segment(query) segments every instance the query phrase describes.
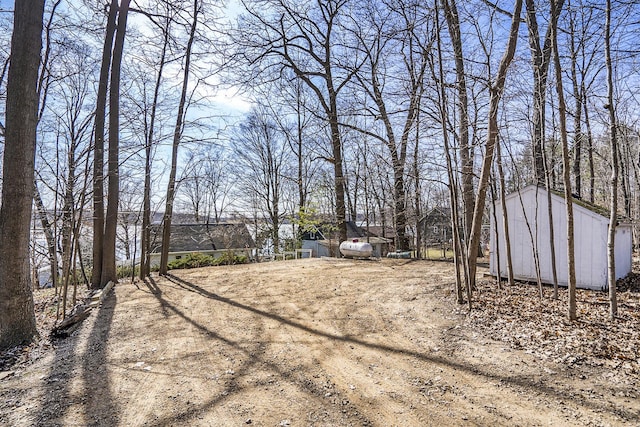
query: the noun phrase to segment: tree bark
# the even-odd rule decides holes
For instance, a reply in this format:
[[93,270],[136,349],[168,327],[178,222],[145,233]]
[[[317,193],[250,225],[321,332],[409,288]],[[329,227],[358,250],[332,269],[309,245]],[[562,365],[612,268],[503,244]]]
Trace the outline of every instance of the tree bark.
[[[562,145],[564,193],[566,205],[567,227],[567,249],[568,271],[568,289],[569,293],[568,310],[568,316],[571,321],[577,320],[576,305],[576,276],[575,265],[574,242],[573,201],[571,187],[571,162],[568,145],[568,140],[566,122],[566,106],[564,96],[564,91],[562,81],[562,72],[557,41],[557,21],[551,23],[552,38],[554,57],[556,84],[556,90],[558,97],[558,107],[560,127],[560,134]],[[552,0],[552,11],[556,10],[561,4],[562,0]]]
[[95,122],[93,180],[93,263],[91,285],[93,289],[101,288],[103,258],[104,236],[104,143],[106,106],[113,41],[116,29],[117,6],[117,0],[112,0],[109,9],[102,58],[96,103]]
[[[526,18],[528,26],[529,40],[530,47],[532,54],[532,60],[534,76],[533,111],[532,123],[533,127],[533,156],[535,176],[538,185],[544,185],[545,181],[544,177],[545,171],[543,150],[544,146],[545,132],[544,128],[545,124],[545,104],[547,80],[551,54],[551,26],[547,27],[544,43],[540,45],[540,38],[537,21],[535,4],[534,0],[526,0]],[[552,8],[551,17],[551,21],[557,21],[564,0],[559,0],[555,12]]]
[[169,42],[170,24],[171,20],[167,17],[166,26],[163,30],[163,46],[156,79],[153,98],[150,115],[149,127],[147,137],[145,143],[145,171],[143,201],[143,212],[141,242],[141,252],[139,278],[143,280],[150,275],[150,252],[151,236],[150,232],[151,222],[151,178],[152,156],[152,149],[154,142],[155,123],[159,96],[164,67],[166,62],[166,54]]
[[459,130],[460,158],[462,174],[462,198],[464,214],[464,219],[465,241],[469,241],[473,219],[474,205],[473,168],[474,152],[469,140],[469,112],[468,99],[462,42],[459,19],[456,2],[455,0],[442,0],[446,21],[454,52],[457,83],[458,99]]
[[610,306],[610,315],[611,319],[615,319],[617,315],[616,275],[615,266],[615,239],[617,220],[618,163],[617,133],[616,114],[614,103],[614,95],[613,72],[611,53],[611,0],[606,0],[606,11],[605,34],[604,38],[605,44],[605,57],[607,73],[608,104],[606,105],[609,115],[609,132],[611,160],[612,167],[611,176],[611,186],[610,217],[608,231],[607,249],[609,298]]
[[37,93],[38,72],[41,58],[44,0],[34,0],[29,2],[15,1],[14,22],[11,44],[11,56],[8,74],[7,88],[2,200],[0,214],[0,350],[31,340],[37,335],[35,319],[29,262],[30,227],[34,186],[34,172],[37,118],[39,101]]
[[467,250],[468,274],[467,289],[472,290],[475,286],[475,277],[477,269],[477,248],[480,242],[480,236],[482,221],[485,205],[487,187],[496,143],[498,139],[498,107],[504,89],[507,72],[515,53],[522,6],[522,0],[515,0],[513,16],[507,46],[499,66],[495,81],[490,88],[490,96],[487,139],[475,204],[470,242]]
[[173,135],[171,168],[168,184],[163,225],[160,266],[159,273],[166,276],[168,270],[168,262],[173,206],[175,195],[176,179],[178,155],[178,150],[182,135],[186,100],[190,71],[192,47],[195,37],[199,11],[199,4],[198,0],[194,0],[193,7],[193,18],[186,50],[181,96],[178,107],[178,111]]
[[116,243],[117,221],[119,194],[119,131],[120,83],[121,67],[126,31],[127,19],[130,0],[122,0],[119,7],[117,28],[115,38],[111,68],[111,77],[109,99],[109,143],[108,166],[108,193],[103,246],[102,274],[100,286],[102,289],[109,281],[117,283],[116,258]]
[[[437,57],[438,69],[436,78],[436,69],[432,70],[434,79],[439,81],[438,100],[438,108],[441,120],[440,119],[441,128],[443,135],[443,141],[447,170],[449,198],[451,212],[450,216],[454,249],[454,263],[456,274],[456,282],[455,286],[456,302],[461,305],[464,301],[462,283],[461,269],[464,273],[465,281],[468,286],[469,282],[467,277],[468,271],[467,265],[465,261],[466,257],[463,255],[464,249],[461,236],[459,234],[459,227],[460,221],[458,207],[458,185],[456,181],[456,176],[454,172],[454,162],[452,158],[447,123],[448,116],[446,91],[444,79],[443,61],[442,52],[439,21],[438,0],[435,0],[436,20],[436,29]],[[471,303],[470,292],[470,287],[467,287],[467,295],[469,307]]]

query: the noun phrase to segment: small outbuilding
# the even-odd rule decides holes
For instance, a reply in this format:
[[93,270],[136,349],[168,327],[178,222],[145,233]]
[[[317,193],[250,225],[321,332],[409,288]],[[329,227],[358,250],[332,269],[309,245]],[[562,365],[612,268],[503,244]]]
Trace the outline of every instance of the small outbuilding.
[[[534,257],[534,241],[539,255],[541,281],[552,285],[553,279],[551,258],[550,225],[547,191],[541,187],[530,185],[505,197],[509,233],[514,277],[519,280],[537,281]],[[607,259],[607,243],[609,218],[606,210],[579,200],[573,202],[576,275],[576,286],[584,289],[603,290],[608,288]],[[567,222],[565,197],[551,191],[551,200],[557,277],[559,285],[568,286],[567,247]],[[507,261],[502,204],[498,201],[496,207],[497,227],[492,214],[490,240],[490,271],[492,275],[497,275],[499,269],[501,277],[507,276]],[[622,278],[631,272],[632,256],[632,228],[630,223],[621,221],[616,228],[615,247],[616,278]],[[498,268],[498,255],[500,264]]]

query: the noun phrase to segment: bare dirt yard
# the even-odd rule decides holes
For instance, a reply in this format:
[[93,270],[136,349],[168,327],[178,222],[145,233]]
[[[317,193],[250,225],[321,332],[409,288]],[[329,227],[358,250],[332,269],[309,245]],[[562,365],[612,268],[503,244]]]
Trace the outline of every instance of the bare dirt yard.
[[313,259],[175,271],[170,277],[154,277],[147,283],[119,283],[111,294],[71,336],[23,349],[32,354],[0,374],[0,426],[325,426],[574,425],[579,426],[640,425],[639,292],[630,288],[621,293],[621,319],[614,324],[607,320],[603,293],[579,293],[580,322],[564,322],[564,290],[559,301],[538,298],[535,286],[525,285],[498,291],[494,281],[484,280],[475,291],[477,306],[471,313],[453,301],[453,265],[445,263],[401,260],[364,261],[329,259]]

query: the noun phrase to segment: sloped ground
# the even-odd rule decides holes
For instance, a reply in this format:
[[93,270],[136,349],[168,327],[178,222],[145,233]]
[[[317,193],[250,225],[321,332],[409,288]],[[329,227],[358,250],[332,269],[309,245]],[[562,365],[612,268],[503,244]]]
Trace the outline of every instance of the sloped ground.
[[[0,425],[193,426],[312,426],[541,425],[639,425],[640,412],[638,359],[638,293],[629,291],[624,300],[624,319],[615,325],[603,318],[554,327],[556,307],[562,319],[562,302],[534,302],[538,295],[526,286],[499,291],[489,282],[481,283],[476,294],[478,310],[469,315],[452,301],[453,273],[451,264],[396,260],[367,261],[315,259],[178,271],[172,276],[134,285],[122,282],[101,307],[70,337],[56,342],[38,358],[14,366],[0,382]],[[598,330],[606,331],[608,347],[597,344]],[[601,350],[593,352],[589,339]],[[583,300],[578,308],[589,309]]]

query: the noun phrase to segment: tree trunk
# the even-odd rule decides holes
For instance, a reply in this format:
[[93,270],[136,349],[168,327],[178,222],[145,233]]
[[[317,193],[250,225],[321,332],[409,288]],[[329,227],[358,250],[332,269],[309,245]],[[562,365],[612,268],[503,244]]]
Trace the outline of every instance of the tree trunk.
[[501,60],[495,81],[490,88],[490,95],[488,125],[486,148],[476,197],[470,242],[467,250],[468,274],[468,281],[467,286],[468,292],[475,287],[475,278],[477,267],[477,248],[480,242],[480,235],[488,182],[496,143],[498,139],[498,107],[504,88],[507,71],[515,53],[522,6],[522,0],[515,0],[513,16],[507,45],[504,55]]
[[[447,123],[448,114],[447,109],[447,101],[445,85],[439,21],[438,0],[435,0],[436,20],[436,32],[438,73],[436,78],[436,71],[432,69],[434,80],[439,81],[438,100],[438,107],[441,119],[440,121],[443,138],[444,149],[447,168],[447,175],[449,182],[447,186],[449,192],[449,196],[451,213],[450,217],[452,230],[452,235],[454,250],[454,263],[456,274],[456,282],[455,286],[456,302],[461,305],[464,301],[462,287],[461,269],[464,271],[465,281],[468,285],[467,275],[468,271],[463,255],[464,249],[461,236],[459,234],[459,223],[460,225],[458,206],[458,187],[454,170],[454,162],[451,155]],[[469,306],[471,303],[469,289],[467,286],[467,294]]]
[[595,201],[595,173],[594,158],[593,154],[594,150],[593,138],[589,116],[588,111],[588,105],[586,96],[586,92],[583,85],[582,90],[584,111],[585,119],[585,123],[587,134],[587,140],[588,160],[589,172],[590,176],[589,181],[589,201],[594,204]]
[[178,154],[178,150],[180,143],[183,130],[183,124],[190,71],[192,46],[194,42],[199,11],[199,7],[198,0],[194,0],[193,9],[193,18],[186,50],[182,87],[175,127],[173,136],[171,169],[168,184],[163,225],[161,256],[159,274],[166,275],[168,271],[168,260],[170,240],[173,205],[175,194]]
[[[556,90],[558,97],[558,107],[562,148],[564,192],[566,205],[567,225],[567,249],[568,271],[568,288],[569,294],[568,311],[569,319],[573,321],[577,319],[576,306],[576,275],[575,266],[574,243],[573,202],[571,187],[571,179],[570,174],[571,170],[566,123],[566,107],[562,82],[562,72],[557,42],[557,20],[549,25],[553,34],[552,38],[554,57],[556,84]],[[557,9],[563,0],[552,0],[552,11]]]
[[166,54],[168,46],[170,26],[169,28],[170,19],[167,17],[167,24],[164,30],[163,46],[156,79],[150,117],[148,133],[145,145],[145,172],[143,202],[143,212],[141,242],[141,252],[139,277],[142,280],[150,275],[150,252],[151,236],[150,232],[151,222],[151,183],[152,149],[154,141],[155,122],[161,83],[166,59]]
[[514,281],[513,267],[511,246],[510,237],[510,230],[508,224],[508,217],[506,201],[506,187],[503,167],[500,141],[498,141],[496,145],[497,165],[498,172],[500,183],[500,194],[504,233],[505,243],[505,251],[507,266],[507,272],[508,282],[510,286],[514,286],[515,282]]
[[[544,185],[545,181],[544,177],[545,171],[543,149],[544,151],[545,129],[545,107],[546,89],[551,50],[551,39],[550,41],[551,29],[548,25],[544,42],[541,46],[536,14],[535,4],[534,0],[526,0],[526,18],[528,26],[529,40],[530,47],[532,54],[532,58],[534,77],[533,110],[532,124],[533,126],[533,156],[535,176],[538,185]],[[555,12],[552,7],[551,20],[556,22],[561,9],[564,0],[559,0]]]
[[464,227],[465,233],[464,240],[468,242],[470,236],[473,218],[474,207],[473,174],[473,163],[474,157],[473,148],[470,144],[469,139],[469,126],[468,99],[461,32],[456,2],[455,0],[442,0],[446,20],[449,33],[454,51],[458,94],[459,132],[460,156],[462,175],[462,198],[464,214]]
[[607,247],[609,299],[610,303],[610,315],[611,319],[615,319],[617,314],[616,276],[615,265],[615,239],[617,220],[618,163],[617,132],[616,115],[614,103],[614,90],[610,40],[611,22],[611,0],[606,0],[606,13],[605,34],[604,38],[607,75],[608,102],[607,107],[609,115],[609,132],[611,160],[612,165],[611,180],[610,222],[609,220]]
[[103,287],[110,281],[117,282],[116,259],[116,243],[117,219],[119,200],[119,120],[120,86],[121,65],[125,39],[128,11],[130,0],[122,0],[118,12],[118,22],[115,37],[111,70],[111,79],[109,101],[109,144],[108,167],[108,193],[105,225],[101,283],[99,287]]
[[47,244],[47,248],[50,266],[52,285],[56,288],[58,281],[58,261],[56,249],[55,235],[52,224],[49,220],[45,207],[36,182],[34,180],[34,201]]
[[22,343],[30,341],[37,335],[29,263],[31,214],[34,188],[34,170],[38,106],[37,85],[42,43],[41,37],[43,28],[44,0],[34,0],[29,2],[15,1],[14,21],[11,45],[11,56],[8,74],[7,87],[2,202],[0,209],[0,291],[0,350]]
[[104,239],[104,134],[109,73],[111,65],[112,46],[116,28],[117,6],[117,0],[112,0],[110,5],[103,48],[102,58],[96,103],[95,122],[93,184],[93,263],[91,287],[97,289],[101,288]]

